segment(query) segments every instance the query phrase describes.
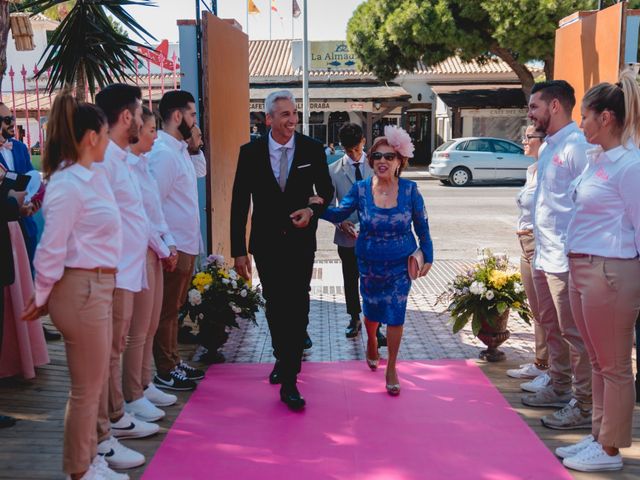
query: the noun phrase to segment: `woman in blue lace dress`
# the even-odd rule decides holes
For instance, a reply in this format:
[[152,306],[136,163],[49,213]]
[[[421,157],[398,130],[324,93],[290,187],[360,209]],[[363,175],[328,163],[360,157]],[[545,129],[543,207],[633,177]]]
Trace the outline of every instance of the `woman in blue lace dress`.
[[377,370],[379,359],[376,332],[379,323],[386,323],[389,357],[385,374],[387,391],[392,395],[399,394],[400,388],[396,367],[396,362],[402,335],[408,295],[411,285],[407,265],[409,256],[416,250],[417,245],[412,226],[419,239],[419,244],[425,259],[420,275],[426,275],[433,261],[433,248],[423,199],[415,182],[399,178],[401,173],[414,149],[409,136],[404,130],[389,126],[385,130],[385,136],[375,140],[368,157],[369,164],[374,169],[374,177],[355,183],[347,196],[343,198],[339,206],[328,208],[322,218],[334,223],[342,222],[354,211],[358,211],[360,228],[356,243],[356,252],[360,275],[360,288],[363,300],[363,310],[368,339],[367,346],[367,363],[372,370]]

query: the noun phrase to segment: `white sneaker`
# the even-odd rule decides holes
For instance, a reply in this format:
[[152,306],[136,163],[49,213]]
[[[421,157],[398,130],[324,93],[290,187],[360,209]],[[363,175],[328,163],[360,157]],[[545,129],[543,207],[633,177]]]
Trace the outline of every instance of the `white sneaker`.
[[595,442],[595,438],[591,435],[586,436],[581,440],[577,443],[564,447],[559,447],[555,449],[555,453],[558,457],[562,458],[566,458],[571,457],[577,454],[581,451],[588,447],[591,443]]
[[122,473],[118,473],[110,469],[108,464],[104,458],[104,457],[100,455],[96,455],[92,464],[95,469],[103,475],[103,477],[109,480],[129,480],[129,475]]
[[126,412],[138,419],[147,422],[154,422],[160,420],[165,416],[165,412],[152,404],[147,398],[143,396],[137,400],[125,404],[124,408]]
[[508,376],[513,378],[528,379],[533,379],[543,374],[547,371],[540,369],[533,363],[529,363],[521,365],[520,364],[520,368],[514,369],[510,369],[506,372]]
[[551,376],[546,372],[538,376],[531,381],[520,384],[521,389],[528,392],[535,393],[545,388],[551,384]]
[[611,456],[606,453],[598,442],[593,442],[576,455],[564,459],[562,464],[571,469],[585,472],[608,471],[613,471],[623,469],[623,463],[622,458],[619,452],[616,456]]
[[111,432],[114,437],[122,439],[129,438],[144,438],[156,434],[159,430],[159,426],[155,424],[146,422],[135,418],[126,411],[122,418],[116,422],[111,424]]
[[[92,464],[89,468],[81,478],[80,480],[107,480],[109,479]],[[71,476],[67,475],[65,480],[71,480]]]
[[174,405],[177,401],[177,396],[172,394],[165,393],[159,389],[151,382],[144,391],[144,396],[154,405],[160,407],[164,407]]
[[110,438],[98,444],[97,451],[107,462],[110,467],[118,469],[128,469],[137,467],[145,463],[145,457],[141,454],[121,444],[115,437],[111,436]]

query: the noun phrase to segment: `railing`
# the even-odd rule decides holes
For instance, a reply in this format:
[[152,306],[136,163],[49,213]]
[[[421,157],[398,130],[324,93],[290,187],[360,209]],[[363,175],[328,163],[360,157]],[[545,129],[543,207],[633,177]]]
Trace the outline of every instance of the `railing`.
[[[39,70],[36,64],[33,68],[33,76],[28,76],[27,68],[24,64],[18,67],[9,66],[7,74],[9,78],[10,90],[0,91],[0,101],[8,105],[18,124],[22,124],[18,120],[24,120],[25,135],[23,140],[30,150],[33,143],[36,138],[41,149],[45,134],[43,124],[57,92],[49,93],[44,87],[49,77],[50,71],[40,78],[35,76]],[[172,58],[174,67],[170,70],[164,66],[164,56],[160,57],[160,73],[152,73],[152,64],[149,58],[145,58],[146,64],[141,73],[137,60],[135,64],[135,69],[131,74],[131,79],[125,80],[134,83],[143,89],[143,100],[148,102],[148,107],[152,109],[152,101],[157,100],[164,94],[167,82],[170,88],[178,89],[180,73],[177,68],[177,56],[174,51]],[[29,121],[31,117],[37,121],[37,133],[33,132]],[[87,85],[85,90],[86,98],[90,98]],[[7,86],[5,81],[2,86]]]

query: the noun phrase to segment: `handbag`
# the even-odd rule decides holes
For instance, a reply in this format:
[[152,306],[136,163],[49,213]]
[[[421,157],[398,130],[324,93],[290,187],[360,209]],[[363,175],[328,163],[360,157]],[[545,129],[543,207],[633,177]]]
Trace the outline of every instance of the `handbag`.
[[416,280],[419,276],[421,270],[425,263],[424,259],[424,255],[419,246],[408,258],[408,271],[409,275],[412,280]]

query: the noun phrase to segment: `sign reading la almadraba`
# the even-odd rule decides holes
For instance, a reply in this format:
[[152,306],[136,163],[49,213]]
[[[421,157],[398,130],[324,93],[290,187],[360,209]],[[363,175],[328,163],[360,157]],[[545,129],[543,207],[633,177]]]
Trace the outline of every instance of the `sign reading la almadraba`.
[[310,69],[315,70],[356,70],[356,58],[354,54],[350,52],[347,43],[343,41],[316,41],[310,43]]

